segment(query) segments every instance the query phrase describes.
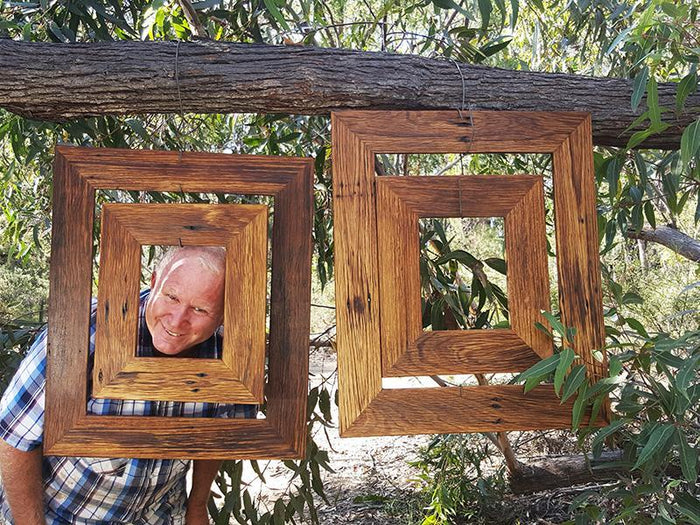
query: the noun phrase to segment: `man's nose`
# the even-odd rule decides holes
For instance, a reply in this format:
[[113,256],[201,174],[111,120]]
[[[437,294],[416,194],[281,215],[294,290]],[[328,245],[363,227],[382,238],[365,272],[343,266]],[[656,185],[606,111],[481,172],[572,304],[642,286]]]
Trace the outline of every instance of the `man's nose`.
[[171,322],[174,327],[178,327],[183,325],[187,323],[188,319],[188,308],[179,305],[173,309],[171,313]]

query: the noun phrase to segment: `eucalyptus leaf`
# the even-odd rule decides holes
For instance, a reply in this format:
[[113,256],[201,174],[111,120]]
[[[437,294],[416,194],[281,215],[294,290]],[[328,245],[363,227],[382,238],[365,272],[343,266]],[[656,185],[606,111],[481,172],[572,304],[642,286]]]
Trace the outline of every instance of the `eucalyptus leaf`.
[[676,429],[677,440],[679,445],[679,453],[682,472],[686,480],[692,484],[696,482],[698,476],[697,465],[699,452],[697,448],[693,447],[688,443],[687,438],[682,428],[680,427]]
[[666,445],[666,443],[673,435],[675,428],[672,424],[665,423],[657,426],[648,438],[638,457],[632,469],[636,469],[643,465],[657,452]]
[[693,157],[697,156],[698,152],[700,149],[700,119],[697,120],[688,126],[687,126],[682,135],[681,140],[681,160],[684,166],[688,166]]
[[554,380],[554,387],[555,391],[558,396],[562,386],[567,372],[576,356],[571,348],[565,348],[560,354],[560,359],[555,371]]
[[578,364],[574,366],[564,382],[562,395],[561,398],[561,402],[563,403],[579,390],[578,389],[584,384],[586,377],[586,370],[585,365]]
[[631,107],[633,111],[636,111],[646,90],[646,86],[648,78],[649,72],[649,68],[646,66],[640,70],[640,71],[635,77],[633,83],[633,90],[631,100]]

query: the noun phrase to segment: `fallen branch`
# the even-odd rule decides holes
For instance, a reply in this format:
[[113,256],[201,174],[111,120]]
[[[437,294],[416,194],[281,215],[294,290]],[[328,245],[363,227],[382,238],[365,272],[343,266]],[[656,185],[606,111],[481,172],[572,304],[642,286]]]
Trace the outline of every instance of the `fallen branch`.
[[[406,55],[301,46],[275,46],[203,41],[185,43],[133,41],[65,44],[24,42],[0,38],[0,107],[32,119],[65,120],[91,116],[181,112],[180,99],[184,112],[205,113],[253,112],[258,113],[323,114],[340,109],[458,109],[464,100],[475,109],[541,111],[583,111],[592,113],[594,140],[597,145],[624,146],[633,131],[624,131],[646,108],[643,102],[635,112],[630,107],[632,84],[630,80],[507,70]],[[688,96],[684,114],[662,113],[670,128],[646,140],[645,147],[677,149],[683,129],[700,113],[700,91]],[[660,106],[675,108],[676,84],[662,82],[658,88]]]

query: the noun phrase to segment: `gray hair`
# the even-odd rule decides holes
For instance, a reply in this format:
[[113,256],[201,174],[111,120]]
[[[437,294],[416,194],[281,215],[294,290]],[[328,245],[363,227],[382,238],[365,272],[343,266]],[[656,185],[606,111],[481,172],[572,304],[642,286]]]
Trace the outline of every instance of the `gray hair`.
[[194,257],[205,267],[217,275],[222,275],[225,273],[226,261],[226,249],[221,246],[170,246],[164,253],[160,259],[156,264],[155,269],[156,274],[161,275],[165,269],[174,262],[185,257]]

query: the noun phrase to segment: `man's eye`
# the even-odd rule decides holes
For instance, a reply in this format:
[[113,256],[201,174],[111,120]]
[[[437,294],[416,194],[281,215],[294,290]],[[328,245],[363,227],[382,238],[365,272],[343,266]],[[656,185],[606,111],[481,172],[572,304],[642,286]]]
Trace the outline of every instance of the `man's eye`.
[[195,307],[193,309],[195,313],[200,314],[206,315],[208,313],[207,310],[200,308]]
[[169,301],[176,302],[177,300],[176,296],[175,296],[171,294],[166,294],[166,296]]

